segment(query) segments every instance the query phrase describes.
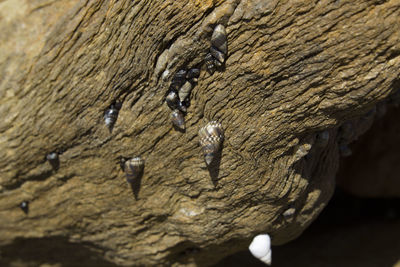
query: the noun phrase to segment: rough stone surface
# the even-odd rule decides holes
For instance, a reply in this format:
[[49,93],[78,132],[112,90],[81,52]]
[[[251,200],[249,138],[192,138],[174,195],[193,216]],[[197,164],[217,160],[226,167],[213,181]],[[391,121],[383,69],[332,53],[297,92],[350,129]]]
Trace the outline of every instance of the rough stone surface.
[[[339,142],[347,142],[365,130],[374,118],[367,112],[399,88],[400,58],[400,33],[395,25],[400,25],[400,1],[266,1],[262,0],[190,1],[87,1],[2,0],[0,4],[0,175],[0,247],[15,248],[22,242],[51,246],[55,242],[68,247],[72,244],[88,247],[94,254],[111,264],[128,265],[176,265],[185,264],[210,265],[227,255],[243,249],[256,234],[268,232],[275,246],[293,240],[315,219],[331,197],[339,159]],[[226,26],[228,37],[228,55],[224,68],[209,76],[203,66],[199,81],[193,90],[184,133],[174,130],[169,120],[170,111],[163,101],[173,74],[180,69],[200,66],[209,47],[213,27],[219,23]],[[197,130],[212,119],[221,122],[225,130],[225,139],[220,161],[210,169],[206,168],[198,143]],[[121,157],[132,157],[140,154],[146,162],[142,179],[130,189],[119,166]],[[123,103],[113,130],[109,132],[103,121],[104,111],[117,102]],[[330,138],[326,147],[314,147],[315,137],[321,130],[329,130]],[[51,152],[59,152],[59,167],[55,168],[44,158]],[[341,125],[349,121],[356,122],[350,137]],[[29,201],[29,213],[25,214],[18,206],[23,201]],[[297,210],[288,220],[281,214],[290,208]]]

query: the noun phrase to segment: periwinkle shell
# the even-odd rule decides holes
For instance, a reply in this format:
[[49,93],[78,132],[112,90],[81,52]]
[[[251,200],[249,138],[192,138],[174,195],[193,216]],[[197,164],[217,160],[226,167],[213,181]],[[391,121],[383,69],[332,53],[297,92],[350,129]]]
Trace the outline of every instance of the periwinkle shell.
[[216,62],[215,58],[210,54],[212,53],[208,53],[207,55],[206,53],[205,60],[204,58],[206,65],[206,67],[209,73],[212,74],[215,72],[216,68],[215,62]]
[[222,147],[222,143],[224,139],[224,132],[220,123],[215,121],[211,121],[201,128],[198,133],[200,140],[200,144],[202,148],[204,155],[205,161],[207,165],[210,165]]
[[215,27],[211,38],[211,42],[212,46],[213,46],[226,55],[227,53],[227,39],[226,30],[224,26],[220,24]]
[[182,112],[176,109],[177,110],[173,110],[171,114],[171,120],[174,126],[181,130],[185,130],[185,121],[184,116]]
[[116,121],[117,121],[119,110],[113,106],[110,107],[110,108],[105,111],[104,116],[104,120],[106,125],[111,132],[113,128]]
[[144,160],[140,157],[135,157],[131,159],[124,162],[124,169],[126,176],[127,181],[130,183],[131,183],[136,179],[140,178],[143,173],[144,167]]

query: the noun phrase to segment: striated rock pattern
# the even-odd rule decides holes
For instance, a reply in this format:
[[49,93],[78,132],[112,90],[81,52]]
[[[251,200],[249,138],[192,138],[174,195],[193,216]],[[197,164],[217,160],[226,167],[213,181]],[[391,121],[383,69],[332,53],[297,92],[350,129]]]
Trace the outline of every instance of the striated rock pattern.
[[[369,110],[399,89],[400,53],[400,7],[400,1],[332,1],[198,0],[176,1],[18,0],[2,0],[0,4],[0,173],[0,248],[17,258],[21,242],[43,247],[62,246],[85,246],[99,259],[117,265],[211,265],[229,254],[245,249],[256,234],[269,233],[273,245],[283,244],[297,237],[318,215],[332,196],[339,159],[339,148],[367,129],[374,118]],[[185,133],[171,128],[169,109],[164,100],[172,75],[182,68],[189,69],[202,66],[198,84],[192,89]],[[224,125],[225,137],[220,162],[210,169],[205,166],[197,135],[201,126],[214,119]],[[227,33],[228,53],[224,67],[211,75],[206,72],[203,60],[209,49],[211,35],[216,24],[224,25]],[[131,188],[126,182],[120,164],[121,158],[130,158],[137,154],[146,159],[146,166],[141,181]],[[104,112],[115,103],[122,103],[111,134],[104,122]],[[329,139],[324,146],[314,144],[322,131],[328,131]],[[50,153],[57,153],[59,163],[56,169],[45,158]],[[357,121],[350,134],[343,125],[349,121]],[[22,201],[29,201],[29,211],[26,215],[20,207]]]

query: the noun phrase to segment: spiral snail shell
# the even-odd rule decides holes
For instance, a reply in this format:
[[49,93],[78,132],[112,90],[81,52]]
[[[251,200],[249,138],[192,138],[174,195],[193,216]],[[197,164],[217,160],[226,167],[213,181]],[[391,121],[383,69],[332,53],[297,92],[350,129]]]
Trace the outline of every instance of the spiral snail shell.
[[210,74],[213,74],[215,72],[216,68],[215,61],[216,61],[214,57],[209,53],[207,55],[206,53],[205,60],[204,58],[207,70]]
[[29,201],[22,201],[19,205],[19,206],[24,213],[27,214],[28,214],[29,210]]
[[183,69],[181,70],[179,70],[174,76],[171,82],[170,87],[173,91],[174,90],[178,91],[181,86],[186,82],[186,79],[187,71]]
[[225,55],[227,54],[227,38],[226,31],[225,27],[221,24],[218,24],[214,29],[211,39],[211,44]]
[[171,120],[174,126],[182,130],[185,130],[185,121],[184,116],[182,112],[176,109],[177,110],[173,110],[171,114]]
[[124,169],[126,176],[127,181],[130,183],[131,183],[136,179],[140,178],[143,173],[144,167],[144,160],[140,157],[135,157],[133,158],[128,160],[124,162]]
[[187,110],[186,106],[184,106],[180,100],[177,92],[173,90],[171,90],[166,97],[166,102],[169,108],[172,110],[178,109],[182,111],[182,112],[186,112]]
[[200,140],[200,144],[202,148],[204,155],[205,161],[207,165],[210,165],[221,148],[224,137],[224,132],[220,123],[215,121],[211,121],[201,128],[198,133]]
[[185,101],[186,98],[189,97],[190,94],[193,87],[192,83],[188,81],[186,81],[182,87],[180,89],[178,93],[179,99],[181,102]]
[[225,54],[221,52],[213,47],[211,47],[210,50],[210,54],[216,59],[215,64],[219,66],[221,66],[225,61]]
[[186,77],[188,81],[196,83],[197,82],[200,75],[200,69],[194,68],[192,69],[191,69],[187,72],[187,76]]
[[249,247],[249,249],[252,255],[268,265],[271,265],[272,259],[271,241],[269,236],[268,234],[265,234],[261,235],[257,235],[253,240]]
[[205,56],[205,61],[207,69],[210,74],[214,73],[216,69],[216,67],[221,67],[225,61],[228,50],[227,49],[227,39],[225,27],[223,25],[219,24],[214,29],[213,33],[211,37],[211,45],[209,53]]
[[104,116],[104,120],[106,125],[111,132],[114,125],[117,120],[119,111],[114,105],[111,105],[111,107],[105,111]]

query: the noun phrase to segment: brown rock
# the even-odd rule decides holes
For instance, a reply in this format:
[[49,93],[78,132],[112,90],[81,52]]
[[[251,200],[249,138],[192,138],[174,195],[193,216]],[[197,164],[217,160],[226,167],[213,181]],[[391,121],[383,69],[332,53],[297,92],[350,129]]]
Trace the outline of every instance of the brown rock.
[[[338,163],[339,126],[346,121],[360,117],[393,91],[399,76],[400,33],[394,25],[400,24],[400,4],[396,1],[336,1],[332,2],[240,0],[214,1],[94,1],[6,1],[0,2],[0,94],[1,98],[0,185],[0,246],[15,246],[17,241],[55,238],[70,243],[85,243],[109,262],[124,265],[212,264],[227,255],[244,248],[254,235],[264,231],[271,235],[273,244],[281,244],[296,238],[316,217],[331,197]],[[213,27],[218,24],[225,24],[228,36],[228,54],[224,68],[210,76],[203,70],[191,94],[191,102],[186,117],[186,133],[174,131],[169,120],[169,109],[163,101],[173,74],[180,69],[200,66],[208,50]],[[218,120],[225,128],[225,139],[220,162],[208,170],[205,165],[197,139],[197,130],[210,120]],[[133,188],[137,201],[119,166],[120,159],[141,155],[146,163],[142,179]],[[103,122],[104,111],[117,102],[123,103],[111,134]],[[327,147],[313,146],[316,134],[328,128],[330,138]],[[50,152],[59,152],[59,166],[55,170],[45,159]],[[293,207],[297,212],[288,220],[280,214]],[[23,201],[29,201],[29,214],[25,214],[18,206]]]

